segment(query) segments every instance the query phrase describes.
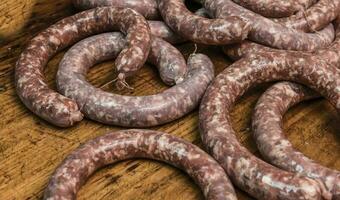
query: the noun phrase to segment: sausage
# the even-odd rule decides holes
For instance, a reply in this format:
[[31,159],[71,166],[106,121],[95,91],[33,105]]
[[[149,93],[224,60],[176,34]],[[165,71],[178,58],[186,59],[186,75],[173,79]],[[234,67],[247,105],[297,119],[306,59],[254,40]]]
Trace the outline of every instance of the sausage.
[[288,17],[300,11],[303,11],[310,6],[316,1],[314,0],[298,0],[300,1],[288,0],[283,1],[281,0],[260,0],[262,1],[256,0],[232,0],[236,3],[263,16],[271,18],[277,18]]
[[233,43],[241,41],[245,39],[250,29],[250,25],[247,21],[243,20],[236,16],[231,17],[227,17],[224,19],[209,19],[196,15],[188,10],[183,1],[185,0],[157,0],[159,8],[159,11],[165,22],[168,26],[178,34],[184,38],[192,41],[196,43],[199,43],[211,45],[224,45]]
[[130,8],[135,10],[145,17],[147,19],[153,20],[158,19],[160,19],[160,17],[156,0],[72,0],[73,5],[77,8],[81,10],[84,10],[98,7],[107,6],[111,6],[123,8]]
[[322,182],[333,195],[332,199],[340,199],[340,172],[322,166],[313,161],[294,149],[292,145],[285,136],[281,124],[284,113],[291,107],[302,101],[317,97],[317,95],[310,90],[303,86],[298,84],[286,82],[282,82],[271,87],[262,95],[257,104],[255,110],[252,123],[253,129],[253,136],[256,142],[258,148],[263,156],[271,163],[285,170],[293,172],[315,179],[321,180]]
[[236,137],[230,121],[230,112],[235,102],[246,90],[255,85],[264,82],[283,80],[295,81],[309,86],[317,91],[325,97],[340,111],[340,70],[335,67],[324,62],[316,57],[292,54],[288,52],[276,52],[272,51],[248,56],[234,63],[217,76],[207,90],[201,103],[199,114],[199,124],[202,141],[211,154],[223,167],[235,185],[247,192],[258,199],[330,199],[331,195],[324,186],[317,181],[306,177],[301,177],[290,172],[282,171],[259,159],[254,156],[245,148],[240,144]]
[[107,165],[115,163],[124,160],[136,158],[146,158],[164,162],[183,170],[194,180],[201,189],[206,199],[211,200],[237,200],[234,189],[224,171],[215,160],[202,150],[196,146],[180,138],[164,133],[156,131],[131,129],[127,130],[112,132],[91,140],[87,142],[68,155],[51,177],[47,187],[45,190],[43,199],[47,200],[75,199],[80,188],[95,171]]
[[[253,136],[262,155],[273,164],[283,169],[301,174],[312,178],[321,180],[325,184],[327,188],[333,195],[333,199],[340,199],[340,175],[339,171],[333,170],[320,165],[306,157],[301,153],[295,150],[284,134],[281,126],[282,118],[289,108],[297,104],[302,101],[317,97],[317,95],[311,90],[299,84],[286,82],[282,82],[274,85],[263,94],[256,105],[252,123],[253,129]],[[314,55],[317,59],[326,61],[330,64],[340,68],[340,28],[338,25],[337,38],[333,45],[329,48],[318,52]]]
[[338,0],[319,0],[318,2],[304,12],[301,12],[288,18],[276,19],[276,21],[281,23],[287,27],[300,30],[307,32],[314,32],[323,28],[333,21],[335,19],[336,19],[340,12],[340,1]]
[[251,29],[248,36],[249,39],[258,43],[266,45],[272,47],[280,49],[290,50],[305,51],[314,51],[321,48],[328,46],[333,41],[334,37],[332,38],[328,37],[324,38],[320,38],[318,34],[310,33],[305,33],[301,31],[289,28],[279,23],[273,22],[273,21],[262,16],[252,12],[236,4],[230,0],[204,0],[204,6],[208,11],[212,15],[217,18],[228,18],[234,16],[238,16],[247,21],[251,21]]
[[183,56],[177,49],[168,43],[161,39],[153,36],[151,44],[151,50],[148,58],[148,62],[158,67],[159,72],[161,78],[164,83],[171,86],[183,82],[188,71],[187,65]]
[[43,73],[44,68],[51,57],[61,50],[81,39],[94,34],[107,31],[119,30],[127,34],[128,45],[119,55],[115,62],[118,70],[123,73],[127,72],[126,67],[137,68],[142,66],[148,54],[150,47],[150,31],[146,21],[142,16],[132,9],[127,9],[111,7],[103,7],[85,11],[64,19],[51,26],[34,37],[20,56],[15,69],[15,81],[17,93],[24,104],[34,113],[44,119],[57,126],[66,127],[71,126],[76,122],[80,121],[83,117],[77,105],[74,101],[55,92],[47,86]]
[[[193,110],[197,106],[207,87],[214,77],[213,65],[207,56],[200,54],[196,54],[189,57],[188,62],[188,73],[182,82],[158,94],[147,96],[124,96],[106,92],[89,84],[86,80],[86,76],[88,69],[96,63],[114,56],[116,38],[113,34],[105,34],[85,39],[71,48],[64,56],[60,64],[57,76],[57,86],[59,91],[66,96],[75,100],[81,109],[82,113],[91,119],[106,124],[123,126],[128,127],[148,127],[163,124],[178,118]],[[150,50],[155,54],[148,57],[159,58],[158,62],[165,61],[163,65],[172,67],[178,64],[177,60],[178,54],[168,50],[164,45],[159,47],[158,51]]]

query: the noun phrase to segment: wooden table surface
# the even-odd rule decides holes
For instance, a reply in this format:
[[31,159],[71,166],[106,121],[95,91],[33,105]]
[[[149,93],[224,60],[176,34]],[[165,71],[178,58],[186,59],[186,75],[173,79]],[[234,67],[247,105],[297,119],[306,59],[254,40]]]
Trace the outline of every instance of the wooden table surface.
[[[63,129],[53,126],[37,117],[24,106],[16,95],[14,87],[14,71],[15,63],[23,48],[34,35],[63,17],[68,16],[76,12],[68,0],[57,1],[39,0],[5,0],[0,6],[0,199],[5,200],[40,199],[51,174],[67,154],[86,141],[110,131],[118,130],[119,127],[107,126],[88,120],[84,120],[72,128]],[[106,167],[93,175],[79,193],[79,199],[203,199],[202,194],[199,189],[186,174],[166,164],[145,160],[130,160]],[[326,166],[340,171],[340,149],[339,122],[336,118],[335,109],[324,100],[319,99],[300,104],[289,111],[284,120],[284,128],[290,140],[297,149]],[[259,96],[270,84],[266,84],[249,90],[238,102],[232,114],[233,124],[239,139],[250,151],[259,156],[250,132],[251,114],[254,106]],[[198,113],[197,110],[171,123],[153,128],[181,137],[202,147],[197,126],[198,122]],[[153,94],[163,90],[167,87],[162,84],[155,68],[151,66],[145,66],[138,74],[128,81],[136,90],[122,92],[129,95],[142,95]],[[113,71],[113,61],[98,65],[87,75],[91,83],[98,87],[112,80],[115,75]],[[231,63],[218,47],[200,47],[198,51],[209,55],[216,67],[216,73],[220,72]],[[55,88],[54,78],[58,64],[64,53],[60,53],[50,61],[46,70],[47,80],[51,87]],[[195,46],[189,43],[178,46],[186,57],[192,52]],[[243,192],[237,190],[240,200],[252,199]],[[104,90],[117,92],[112,85]]]

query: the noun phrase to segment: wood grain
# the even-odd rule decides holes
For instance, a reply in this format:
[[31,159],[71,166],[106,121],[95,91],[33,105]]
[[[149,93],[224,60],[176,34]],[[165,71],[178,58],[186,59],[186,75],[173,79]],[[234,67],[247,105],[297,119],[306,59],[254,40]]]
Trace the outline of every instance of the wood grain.
[[[0,198],[5,200],[40,199],[50,175],[67,154],[86,141],[110,131],[118,130],[119,127],[106,126],[86,119],[74,127],[66,129],[62,129],[54,127],[32,114],[20,101],[15,92],[13,83],[15,62],[29,39],[41,30],[47,27],[56,21],[75,12],[69,1],[27,0],[8,0],[0,6],[1,37],[0,46]],[[145,160],[130,160],[104,168],[93,175],[77,196],[81,199],[202,199],[202,195],[198,187],[182,172],[166,164]],[[325,100],[314,100],[302,104],[292,109],[285,117],[284,126],[289,138],[296,148],[312,158],[329,167],[340,170],[340,151],[339,122],[333,109]],[[250,123],[252,110],[259,96],[270,84],[265,84],[251,90],[239,100],[232,114],[233,123],[239,139],[251,152],[258,156],[258,152],[253,141],[250,136]],[[176,135],[202,147],[197,127],[198,117],[197,110],[180,119],[153,129],[167,132]],[[163,90],[167,87],[162,84],[155,68],[151,66],[145,66],[138,75],[128,81],[136,89],[132,92],[126,91],[121,94],[136,95],[154,94]],[[113,70],[113,60],[96,66],[88,75],[89,81],[98,87],[113,79],[114,75]],[[231,63],[217,47],[201,47],[198,51],[208,54],[214,62],[217,74]],[[51,87],[55,88],[54,78],[58,63],[64,53],[60,53],[50,61],[46,70],[47,79]],[[186,57],[195,49],[191,43],[178,46]],[[253,199],[242,192],[238,191],[239,200]],[[108,91],[118,92],[111,86],[104,89]]]

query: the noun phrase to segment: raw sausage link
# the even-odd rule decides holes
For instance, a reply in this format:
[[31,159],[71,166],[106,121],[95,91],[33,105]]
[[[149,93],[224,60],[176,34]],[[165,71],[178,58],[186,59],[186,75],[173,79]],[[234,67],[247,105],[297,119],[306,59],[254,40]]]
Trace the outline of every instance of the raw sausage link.
[[165,162],[183,170],[196,182],[203,192],[206,199],[211,200],[237,200],[233,187],[230,182],[224,171],[215,160],[202,150],[196,146],[184,140],[165,133],[149,130],[129,130],[113,132],[89,141],[71,153],[54,172],[44,193],[44,199],[49,200],[76,199],[76,195],[80,188],[86,181],[96,170],[104,166],[129,159],[138,158],[146,158]]
[[147,61],[154,65],[158,68],[162,81],[166,84],[171,86],[183,82],[188,71],[187,65],[183,56],[177,49],[170,44],[161,39],[156,37],[152,37],[151,50]]
[[153,20],[156,19],[160,19],[160,17],[156,0],[72,0],[73,5],[77,8],[81,10],[89,9],[98,7],[107,6],[111,6],[123,8],[130,8],[135,10],[141,14],[147,19]]
[[302,85],[287,82],[283,82],[274,85],[263,94],[257,103],[254,114],[252,119],[253,133],[254,138],[261,153],[269,162],[285,170],[301,174],[311,178],[321,180],[322,182],[333,195],[333,199],[340,199],[340,175],[339,171],[333,170],[322,166],[313,161],[294,149],[292,145],[285,136],[281,125],[283,116],[286,111],[291,107],[302,101],[317,97],[317,95]]
[[245,39],[250,29],[249,22],[245,20],[242,20],[238,17],[227,17],[224,19],[208,19],[194,14],[189,11],[184,4],[183,0],[157,0],[159,4],[159,10],[164,20],[170,27],[170,28],[183,37],[197,43],[200,43],[212,45],[220,45],[233,43],[241,41]]
[[307,33],[286,27],[279,23],[273,22],[273,21],[262,16],[252,12],[236,4],[230,0],[204,0],[204,6],[208,11],[212,15],[217,18],[228,18],[232,16],[237,16],[241,17],[245,21],[251,21],[252,28],[248,36],[250,40],[269,46],[274,47],[280,49],[290,50],[311,51],[325,47],[332,43],[334,37],[330,37],[320,38],[319,34],[311,33]]
[[280,0],[232,0],[236,3],[263,16],[271,18],[278,18],[291,16],[299,11],[303,11],[310,6],[316,1],[314,0],[299,0],[301,1],[287,0],[284,1]]
[[276,21],[281,23],[287,27],[300,30],[307,32],[314,32],[323,28],[333,21],[335,19],[336,19],[340,12],[340,1],[338,0],[319,0],[316,4],[311,7],[304,12],[302,12],[287,18],[277,19]]
[[[288,109],[302,101],[317,97],[317,95],[307,88],[298,84],[286,82],[282,83],[278,83],[267,90],[261,97],[257,103],[253,117],[253,135],[256,141],[258,148],[263,156],[269,161],[279,167],[287,170],[305,175],[311,178],[320,179],[326,186],[333,195],[333,199],[340,199],[340,175],[339,171],[329,169],[318,164],[306,157],[301,153],[295,150],[289,141],[285,136],[281,124],[283,115],[287,112]],[[320,60],[328,61],[326,62],[340,68],[340,28],[338,25],[337,38],[333,45],[328,49],[317,52],[315,56]]]
[[103,7],[96,9],[85,11],[64,19],[53,25],[33,38],[25,50],[20,56],[15,68],[15,80],[17,93],[24,104],[33,112],[39,116],[55,125],[63,127],[67,127],[82,119],[82,116],[76,103],[73,101],[53,91],[47,85],[43,73],[44,68],[51,57],[64,48],[87,36],[106,31],[120,30],[127,34],[127,40],[129,45],[122,51],[116,61],[116,66],[121,70],[128,66],[142,66],[148,54],[150,46],[150,32],[147,23],[143,17],[134,10],[110,7]]
[[331,195],[322,184],[320,184],[316,181],[305,177],[300,177],[295,174],[280,170],[266,163],[252,155],[250,152],[239,143],[232,128],[229,114],[236,100],[248,89],[252,86],[264,82],[280,80],[288,80],[300,82],[310,86],[322,94],[340,111],[340,70],[327,64],[318,58],[300,55],[290,55],[289,52],[267,52],[256,55],[249,56],[236,62],[218,75],[206,91],[200,107],[200,131],[203,142],[213,156],[223,167],[229,176],[236,185],[250,194],[259,199],[322,199],[320,198],[330,199]]
[[[212,80],[214,75],[213,69],[213,65],[207,56],[200,54],[196,54],[189,57],[188,64],[188,74],[181,83],[158,94],[138,97],[132,96],[124,96],[106,92],[89,84],[86,80],[86,76],[88,69],[96,63],[114,56],[116,37],[112,34],[107,34],[88,38],[72,47],[65,55],[61,62],[57,76],[57,86],[59,91],[66,96],[76,101],[84,114],[89,118],[107,124],[131,127],[148,127],[163,124],[183,116],[195,108],[198,104],[208,85]],[[176,61],[178,54],[169,52],[164,54],[167,50],[165,45],[159,47],[160,51],[150,51],[158,55],[151,56],[152,58],[163,56],[159,61],[164,60],[169,63],[163,63],[169,66],[178,64]]]

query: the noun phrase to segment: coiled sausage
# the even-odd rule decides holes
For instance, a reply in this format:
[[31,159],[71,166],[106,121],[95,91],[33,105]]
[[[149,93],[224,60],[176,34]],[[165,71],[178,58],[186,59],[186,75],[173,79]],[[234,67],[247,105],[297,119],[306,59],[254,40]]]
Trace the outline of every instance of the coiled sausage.
[[331,195],[322,184],[308,178],[298,176],[292,173],[280,170],[266,163],[252,155],[250,152],[239,143],[232,128],[229,114],[236,100],[250,87],[263,82],[278,80],[285,80],[296,81],[308,85],[319,92],[324,96],[340,111],[340,71],[336,67],[329,65],[321,60],[309,56],[289,54],[289,52],[268,52],[246,57],[234,63],[217,76],[207,90],[201,103],[199,116],[200,122],[200,131],[203,142],[213,157],[220,163],[234,183],[239,187],[258,199],[322,199],[320,198],[330,199]]
[[[319,96],[306,87],[295,83],[284,82],[276,84],[267,90],[261,97],[256,105],[253,117],[253,135],[256,141],[259,150],[264,157],[273,164],[281,168],[307,176],[312,178],[321,180],[325,184],[327,188],[333,195],[333,199],[340,199],[340,172],[322,166],[306,157],[301,153],[295,150],[290,142],[284,135],[281,124],[283,115],[289,108],[302,101],[317,97]],[[340,68],[340,28],[338,25],[337,38],[333,45],[329,48],[318,52],[313,56],[320,60],[327,61],[328,64],[333,65]]]
[[64,19],[51,26],[32,39],[29,44],[20,56],[15,69],[15,79],[17,94],[25,105],[33,112],[42,118],[57,126],[66,127],[71,126],[76,122],[81,120],[83,116],[75,102],[55,92],[48,87],[44,79],[43,71],[49,59],[59,51],[81,39],[94,34],[107,31],[119,30],[127,34],[127,40],[129,45],[122,51],[116,60],[116,65],[120,72],[131,72],[124,70],[130,66],[133,68],[142,66],[148,54],[150,47],[150,31],[146,21],[142,16],[132,9],[127,9],[111,7],[103,7],[85,11]]
[[[192,110],[197,106],[207,87],[214,77],[213,65],[207,56],[200,54],[196,54],[189,57],[188,62],[188,73],[180,83],[158,94],[147,96],[124,96],[106,92],[89,84],[86,80],[86,74],[89,68],[96,63],[114,56],[116,37],[112,34],[105,34],[88,38],[71,48],[65,55],[60,64],[57,76],[57,86],[59,91],[66,96],[76,101],[82,112],[89,118],[106,124],[133,127],[146,127],[153,126],[165,123],[181,117]],[[174,68],[180,64],[177,61],[180,55],[169,48],[163,42],[158,50],[150,52],[157,54],[151,56],[152,59],[157,57],[167,66]]]
[[254,114],[252,119],[253,135],[261,154],[271,163],[283,169],[303,175],[315,179],[321,180],[322,182],[333,195],[332,199],[340,199],[340,172],[322,166],[313,161],[294,149],[292,145],[285,136],[281,124],[283,115],[291,107],[302,101],[317,97],[318,95],[311,90],[301,85],[288,82],[282,82],[270,87],[261,97],[256,105]]
[[98,169],[104,166],[128,159],[139,158],[146,158],[165,162],[183,170],[192,177],[202,190],[206,199],[211,200],[237,200],[233,187],[225,173],[216,161],[198,147],[184,140],[171,135],[160,132],[148,130],[126,130],[109,133],[89,141],[84,144],[70,154],[56,170],[52,176],[46,189],[44,195],[44,200],[76,199],[76,195],[80,188],[93,173]]

